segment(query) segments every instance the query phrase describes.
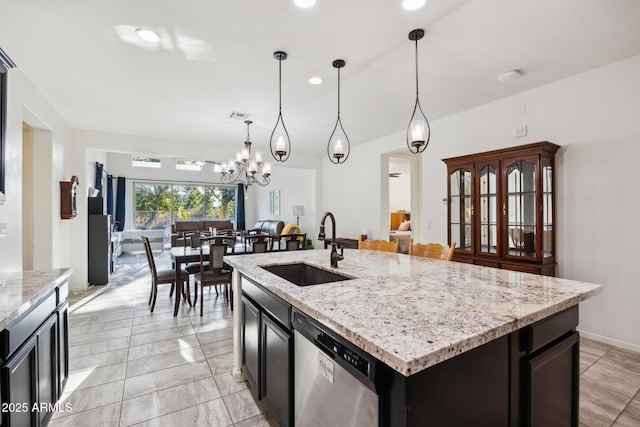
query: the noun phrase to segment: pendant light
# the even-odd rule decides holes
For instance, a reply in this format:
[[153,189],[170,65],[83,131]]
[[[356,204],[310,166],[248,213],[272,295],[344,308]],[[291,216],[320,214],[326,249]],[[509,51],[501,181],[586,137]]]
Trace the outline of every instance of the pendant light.
[[329,158],[332,163],[337,164],[344,163],[347,159],[350,153],[350,142],[341,122],[340,113],[340,69],[345,66],[345,61],[340,59],[333,61],[333,67],[338,70],[338,109],[337,120],[327,146],[327,153]]
[[430,136],[430,127],[427,119],[422,110],[419,99],[418,76],[418,40],[422,39],[424,35],[424,30],[420,29],[416,29],[410,32],[408,36],[409,40],[415,41],[416,81],[416,99],[412,116],[407,130],[406,137],[407,145],[410,151],[415,154],[422,153],[426,148],[429,142]]
[[270,148],[273,158],[277,161],[284,162],[289,158],[291,151],[291,144],[288,132],[283,121],[281,109],[281,98],[282,100],[281,91],[281,65],[283,60],[286,60],[287,54],[281,51],[277,51],[274,53],[274,57],[279,63],[279,112],[277,121],[270,138]]

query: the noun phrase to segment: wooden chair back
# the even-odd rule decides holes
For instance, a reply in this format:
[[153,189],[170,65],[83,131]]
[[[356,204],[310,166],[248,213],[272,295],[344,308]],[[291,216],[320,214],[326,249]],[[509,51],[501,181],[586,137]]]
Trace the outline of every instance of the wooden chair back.
[[397,241],[391,242],[384,240],[362,240],[359,237],[358,244],[358,250],[371,250],[391,252],[397,252],[399,243]]
[[272,246],[272,236],[268,235],[263,235],[260,234],[256,235],[246,236],[245,239],[250,242],[251,246],[251,253],[264,253],[270,250]]
[[145,250],[149,267],[152,277],[154,283],[158,283],[158,275],[150,243],[149,238],[143,235],[141,236]]
[[285,250],[289,251],[292,250],[296,250],[303,249],[306,241],[306,233],[290,233],[292,234],[280,235],[280,238],[284,240],[285,244]]
[[444,260],[449,261],[452,259],[454,252],[456,244],[454,241],[451,246],[444,246],[437,243],[432,243],[422,244],[418,243],[414,244],[412,239],[410,239],[409,254],[410,255],[418,256],[427,258]]

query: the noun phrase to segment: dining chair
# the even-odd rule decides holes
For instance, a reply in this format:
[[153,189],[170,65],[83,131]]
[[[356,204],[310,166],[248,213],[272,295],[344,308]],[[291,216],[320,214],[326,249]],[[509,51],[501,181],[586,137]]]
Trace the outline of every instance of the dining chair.
[[451,261],[455,249],[456,243],[454,242],[449,246],[433,243],[422,244],[418,243],[414,244],[411,238],[409,249],[409,255],[413,255],[427,258]]
[[398,241],[391,242],[384,240],[363,240],[359,236],[358,245],[358,250],[371,250],[391,252],[398,252]]
[[[233,311],[233,292],[231,286],[232,281],[231,269],[223,263],[223,259],[227,251],[227,244],[221,239],[213,239],[202,239],[200,249],[200,267],[199,274],[196,275],[196,281],[194,305],[196,304],[198,297],[198,286],[200,289],[200,315],[203,316],[204,300],[204,287],[213,287],[216,291],[216,295],[219,295],[218,287],[225,284],[225,294],[227,299],[231,304],[231,308]],[[208,269],[204,267],[208,263]]]
[[245,237],[245,251],[247,251],[246,244],[249,243],[251,248],[251,253],[264,253],[272,250],[273,246],[273,237],[269,235],[259,234],[254,235],[250,235]]
[[292,233],[288,234],[280,234],[280,240],[279,246],[283,240],[285,244],[283,249],[287,251],[294,250],[299,250],[303,249],[306,241],[306,233]]
[[[176,273],[174,269],[157,270],[149,239],[147,236],[141,236],[143,241],[149,267],[152,279],[151,290],[149,302],[150,306],[150,312],[154,311],[157,295],[157,286],[160,284],[171,284],[170,296],[172,295],[175,287],[175,281]],[[186,294],[188,302],[191,306],[189,284],[189,274],[185,269],[181,269],[181,280],[185,283],[185,287],[183,289],[183,294]],[[181,295],[176,294],[175,298],[181,298]]]

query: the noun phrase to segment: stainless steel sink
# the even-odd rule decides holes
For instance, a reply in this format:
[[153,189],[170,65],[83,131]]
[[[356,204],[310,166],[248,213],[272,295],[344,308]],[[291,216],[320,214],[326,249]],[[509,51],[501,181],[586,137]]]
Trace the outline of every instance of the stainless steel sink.
[[306,286],[339,281],[350,280],[353,278],[321,269],[320,269],[304,263],[293,263],[287,264],[265,266],[260,267],[298,286]]

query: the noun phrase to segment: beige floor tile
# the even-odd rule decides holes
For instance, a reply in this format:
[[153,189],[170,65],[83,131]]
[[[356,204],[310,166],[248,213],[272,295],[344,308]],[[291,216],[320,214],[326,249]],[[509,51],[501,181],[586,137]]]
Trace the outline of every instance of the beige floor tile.
[[234,423],[240,422],[256,416],[265,411],[257,404],[249,390],[248,389],[222,397]]
[[233,338],[230,339],[225,339],[220,341],[214,342],[208,344],[202,345],[202,349],[208,359],[222,354],[228,353],[233,351]]
[[126,349],[112,350],[112,351],[85,356],[80,357],[70,358],[69,365],[70,371],[76,371],[121,363],[127,361],[127,355],[129,350],[125,348]]
[[[146,421],[209,401],[220,398],[220,393],[216,384],[212,377],[210,377],[167,388],[123,401],[121,424],[127,426]],[[176,425],[197,425],[193,424],[177,423],[179,424],[164,424],[169,426]]]
[[625,397],[590,384],[581,380],[580,385],[579,419],[581,423],[591,426],[605,425],[610,426],[625,407],[629,400]]
[[249,386],[248,381],[236,382],[232,375],[228,372],[223,374],[217,375],[215,376],[215,380],[222,395],[224,396],[241,391],[247,389]]
[[131,327],[126,327],[105,331],[92,333],[73,336],[69,336],[69,345],[72,346],[88,344],[97,342],[104,341],[116,338],[127,337],[131,335]]
[[598,356],[587,352],[581,351],[580,354],[580,373],[582,374],[588,368],[600,358]]
[[124,337],[88,344],[84,344],[76,346],[69,346],[69,355],[70,359],[85,356],[117,350],[126,349],[129,347],[130,337]]
[[190,335],[142,345],[130,347],[129,352],[128,359],[131,360],[157,355],[168,352],[176,351],[191,347],[199,347],[199,343],[195,334]]
[[92,425],[92,426],[111,427],[119,427],[119,422],[122,403],[119,401],[115,403],[80,412],[74,413],[71,415],[52,419],[48,426],[49,427],[74,427]]
[[201,345],[203,345],[211,343],[233,338],[233,327],[228,327],[230,328],[219,329],[207,332],[201,333],[197,333],[198,339]]
[[212,358],[207,359],[213,375],[215,376],[223,374],[230,373],[232,368],[233,360],[233,352],[215,356]]
[[189,318],[180,318],[171,316],[171,318],[161,321],[146,324],[142,325],[137,325],[132,327],[132,335],[149,334],[156,333],[160,331],[177,328],[182,326],[191,325]]
[[162,341],[174,338],[178,338],[190,335],[194,335],[195,331],[191,325],[184,325],[147,334],[131,336],[131,346],[135,346]]
[[161,416],[139,424],[134,427],[156,427],[179,426],[199,426],[218,427],[231,426],[232,422],[231,418],[225,405],[223,399],[219,398],[213,400]]
[[580,352],[587,352],[600,357],[613,348],[613,346],[597,341],[582,337],[580,337]]
[[640,372],[635,373],[614,369],[606,365],[601,359],[586,370],[581,376],[581,381],[608,391],[613,392],[625,397],[629,400],[637,393],[640,388]]
[[65,392],[61,397],[59,401],[60,405],[70,404],[71,411],[67,412],[59,412],[54,414],[54,418],[69,416],[87,410],[97,408],[114,403],[118,403],[122,401],[122,397],[124,382],[123,380],[113,382],[95,386],[72,392]]
[[621,368],[626,372],[637,373],[640,377],[640,353],[636,353],[631,351],[619,348],[614,348],[601,358],[602,362],[611,363],[609,366],[613,368]]
[[66,392],[82,389],[111,382],[120,380],[124,380],[127,367],[127,363],[121,363],[98,367],[92,367],[80,370],[70,372],[69,378],[65,388]]
[[171,387],[201,379],[206,378],[211,376],[211,372],[206,361],[202,361],[153,372],[125,379],[124,393],[123,398],[127,399],[138,396],[143,394],[150,393]]
[[613,426],[616,427],[636,427],[640,426],[640,397],[636,397],[638,398],[630,402],[622,413],[617,419]]
[[234,427],[278,427],[274,420],[266,413],[264,413],[259,415],[234,424]]
[[129,361],[126,374],[127,378],[165,369],[184,365],[205,360],[205,356],[200,347],[186,347],[177,351],[169,352]]
[[105,331],[114,329],[118,329],[132,326],[133,318],[128,318],[126,319],[116,320],[108,322],[102,323],[94,323],[82,326],[71,327],[69,330],[69,336],[73,336],[93,333],[97,333]]

